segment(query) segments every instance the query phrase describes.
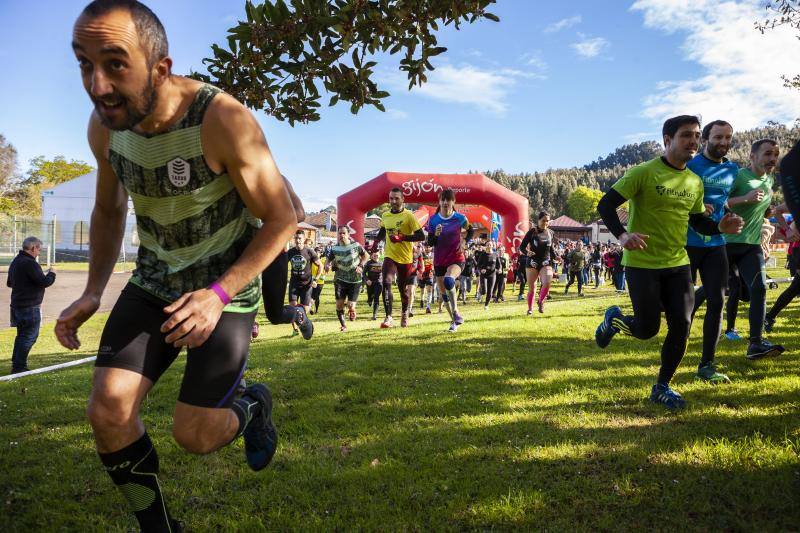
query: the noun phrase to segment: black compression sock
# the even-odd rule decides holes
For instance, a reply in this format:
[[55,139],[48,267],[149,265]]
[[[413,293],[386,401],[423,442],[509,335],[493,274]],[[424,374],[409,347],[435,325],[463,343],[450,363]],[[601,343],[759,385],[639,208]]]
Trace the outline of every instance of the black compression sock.
[[140,439],[126,447],[115,452],[98,454],[107,472],[127,501],[130,509],[135,515],[143,532],[174,532],[173,524],[166,507],[158,480],[159,464],[157,455],[147,432]]
[[344,310],[337,310],[337,317],[342,327],[343,326],[344,328],[345,325]]
[[231,408],[237,417],[239,425],[236,433],[230,442],[232,442],[241,436],[247,426],[252,419],[260,413],[261,405],[258,401],[248,395],[244,395],[233,402]]
[[388,287],[384,287],[384,304],[385,312],[386,316],[392,316],[393,308],[393,297],[392,288],[390,284]]

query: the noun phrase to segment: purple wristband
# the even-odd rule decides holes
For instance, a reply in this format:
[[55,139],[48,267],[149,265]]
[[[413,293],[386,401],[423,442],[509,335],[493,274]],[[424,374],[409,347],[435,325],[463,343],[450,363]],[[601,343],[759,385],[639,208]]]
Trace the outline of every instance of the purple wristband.
[[208,289],[214,291],[220,299],[224,305],[228,305],[231,301],[230,297],[220,285],[216,282],[215,282],[208,286]]

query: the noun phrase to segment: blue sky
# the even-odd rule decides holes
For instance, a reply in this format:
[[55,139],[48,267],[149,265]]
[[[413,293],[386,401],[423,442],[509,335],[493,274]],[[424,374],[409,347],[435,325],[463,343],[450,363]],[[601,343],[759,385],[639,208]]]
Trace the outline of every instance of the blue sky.
[[[392,57],[379,66],[378,79],[392,94],[386,103],[388,113],[366,110],[354,117],[345,106],[323,109],[320,123],[292,126],[258,115],[281,171],[291,179],[309,209],[323,208],[344,192],[384,171],[459,172],[502,168],[513,173],[584,164],[628,142],[657,138],[664,117],[680,113],[701,114],[705,119],[726,118],[741,130],[773,120],[789,123],[800,115],[800,93],[781,87],[780,74],[795,74],[800,43],[789,28],[762,35],[753,29],[753,21],[763,16],[759,0],[658,0],[545,2],[526,0],[500,0],[492,10],[502,22],[486,21],[440,32],[440,44],[450,49],[437,60],[428,85],[410,92]],[[78,68],[69,46],[72,23],[85,2],[1,0],[0,15],[5,30],[0,34],[0,60],[4,66],[0,94],[0,132],[18,148],[22,169],[31,157],[60,155],[93,162],[84,134],[91,105],[80,83]],[[199,70],[212,42],[223,42],[227,28],[243,15],[243,0],[154,0],[147,2],[166,26],[176,73]]]

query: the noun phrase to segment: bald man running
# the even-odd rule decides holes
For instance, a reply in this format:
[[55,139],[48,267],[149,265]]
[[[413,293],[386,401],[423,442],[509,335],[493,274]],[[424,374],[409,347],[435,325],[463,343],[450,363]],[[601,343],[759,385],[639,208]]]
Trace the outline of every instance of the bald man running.
[[88,128],[89,143],[97,161],[97,192],[90,226],[91,250],[88,280],[83,295],[62,312],[56,326],[57,339],[67,348],[79,349],[78,328],[96,312],[123,238],[129,198],[133,201],[140,241],[136,269],[109,316],[101,338],[87,411],[102,464],[127,500],[143,531],[176,531],[181,525],[169,515],[158,479],[159,460],[139,414],[143,399],[185,346],[187,350],[186,365],[174,413],[172,433],[178,444],[191,453],[208,454],[244,435],[247,462],[254,471],[266,467],[274,455],[277,443],[270,392],[263,384],[250,385],[240,399],[234,394],[245,367],[253,321],[260,299],[260,274],[279,254],[298,224],[290,198],[256,119],[240,102],[210,86],[172,74],[164,28],[150,9],[135,0],[106,0],[89,3],[75,23],[72,44],[86,91],[94,105]]

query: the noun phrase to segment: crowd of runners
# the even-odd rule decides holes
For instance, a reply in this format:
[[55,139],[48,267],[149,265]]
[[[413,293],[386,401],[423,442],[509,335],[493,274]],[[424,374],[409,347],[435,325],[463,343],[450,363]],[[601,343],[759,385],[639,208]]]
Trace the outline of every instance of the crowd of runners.
[[[528,301],[527,315],[532,313],[534,299],[541,314],[554,278],[564,280],[564,295],[577,282],[577,296],[584,296],[584,287],[598,288],[612,283],[619,294],[625,291],[622,245],[612,243],[587,243],[582,240],[556,239],[549,228],[550,214],[539,212],[535,227],[526,234],[520,245],[508,250],[485,232],[477,234],[468,220],[455,210],[455,193],[448,189],[441,191],[438,212],[422,227],[405,205],[400,189],[392,189],[388,194],[393,208],[382,217],[382,225],[376,239],[361,244],[353,240],[346,227],[339,228],[335,245],[316,245],[299,229],[279,265],[289,265],[288,299],[297,312],[289,315],[295,336],[305,327],[307,339],[313,329],[308,316],[318,313],[323,288],[332,270],[337,315],[342,333],[347,331],[347,321],[356,321],[357,300],[364,296],[373,321],[383,312],[380,328],[395,327],[395,291],[400,295],[400,326],[407,327],[415,309],[424,314],[448,312],[450,332],[455,332],[463,322],[457,306],[477,302],[487,311],[490,305],[505,302],[507,291],[512,299]],[[263,277],[263,286],[277,287],[275,282],[266,278],[272,276],[285,285],[286,275],[279,276],[271,269]],[[278,292],[271,290],[264,293],[265,301]],[[258,325],[254,324],[253,337],[258,335]]]
[[[408,326],[417,296],[421,311],[441,306],[454,333],[465,321],[459,309],[474,297],[486,308],[507,298],[509,280],[518,298],[526,298],[528,314],[543,312],[555,277],[566,276],[565,293],[575,286],[578,295],[609,280],[630,296],[632,310],[609,307],[595,333],[596,344],[606,348],[618,332],[644,340],[658,334],[663,311],[667,324],[660,369],[650,399],[673,409],[685,404],[669,383],[683,357],[696,308],[706,301],[702,356],[696,376],[715,384],[729,379],[716,370],[715,355],[726,291],[730,302],[749,301],[747,358],[756,359],[785,351],[762,336],[776,326],[780,310],[800,291],[796,278],[767,313],[762,226],[772,199],[773,173],[780,155],[776,141],[765,139],[753,144],[750,165],[744,169],[725,159],[734,132],[729,124],[718,120],[701,128],[697,117],[678,116],[664,123],[665,155],[630,169],[601,200],[597,210],[621,245],[560,242],[549,228],[550,214],[539,212],[518,248],[507,249],[473,230],[466,218],[457,212],[454,192],[441,191],[438,212],[422,227],[404,204],[401,189],[387,191],[391,209],[382,215],[380,232],[370,244],[354,242],[346,227],[339,228],[335,246],[315,251],[295,229],[305,215],[300,200],[280,173],[257,121],[244,105],[210,85],[172,74],[166,32],[154,12],[135,0],[96,0],[84,8],[74,25],[72,47],[92,106],[87,138],[97,161],[97,190],[90,231],[92,246],[87,285],[82,295],[61,313],[54,330],[61,345],[71,349],[80,348],[79,327],[96,312],[121,246],[129,198],[133,201],[140,240],[136,270],[108,317],[99,344],[87,413],[101,464],[127,501],[143,532],[182,530],[170,513],[161,489],[158,455],[139,413],[143,400],[184,347],[188,350],[174,414],[172,432],[177,443],[190,453],[208,454],[243,437],[246,462],[255,471],[267,467],[277,449],[278,435],[272,417],[272,396],[266,384],[242,385],[254,320],[262,298],[269,322],[290,325],[305,338],[311,338],[323,288],[332,280],[341,331],[356,317],[355,304],[364,286],[375,320],[383,303],[382,328],[392,327],[399,311],[400,326]],[[796,215],[800,209],[800,149],[796,146],[780,163],[787,205]],[[618,219],[617,208],[627,201],[629,207],[627,228]],[[796,241],[796,231],[781,223],[788,239]],[[793,269],[797,267],[797,245],[792,246]],[[776,206],[779,222],[787,206]]]

